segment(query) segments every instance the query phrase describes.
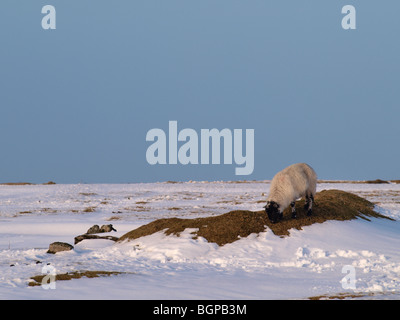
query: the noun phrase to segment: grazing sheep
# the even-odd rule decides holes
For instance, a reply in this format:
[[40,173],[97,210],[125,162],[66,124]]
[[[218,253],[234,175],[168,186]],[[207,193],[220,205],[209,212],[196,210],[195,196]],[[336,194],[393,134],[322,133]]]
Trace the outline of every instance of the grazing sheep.
[[298,163],[289,166],[276,174],[271,182],[269,195],[267,199],[267,203],[264,208],[270,220],[274,223],[283,218],[283,211],[290,205],[292,209],[292,218],[296,218],[295,203],[296,200],[302,197],[306,198],[305,208],[307,211],[307,215],[310,216],[312,212],[312,207],[314,196],[316,192],[317,176],[314,170],[308,165],[304,163]]

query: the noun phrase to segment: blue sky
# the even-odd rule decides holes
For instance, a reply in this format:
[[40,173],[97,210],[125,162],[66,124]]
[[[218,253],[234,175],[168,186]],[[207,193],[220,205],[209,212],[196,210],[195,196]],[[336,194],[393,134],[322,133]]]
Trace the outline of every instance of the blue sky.
[[[204,180],[271,179],[276,172],[294,162],[308,162],[322,179],[400,179],[400,110],[399,105],[400,43],[398,39],[400,28],[400,2],[387,0],[379,3],[367,0],[328,1],[308,0],[240,1],[236,0],[166,1],[143,0],[93,1],[82,0],[58,1],[2,0],[0,4],[0,151],[0,182],[18,181],[72,183],[80,182],[95,183],[146,182],[172,180]],[[153,128],[161,128],[167,132],[169,120],[178,120],[178,129],[191,128],[199,132],[203,128],[255,129],[254,172],[248,176],[235,176],[235,165],[149,165],[146,160],[146,133]],[[343,30],[341,8],[348,4],[354,5],[357,11],[357,30]],[[56,8],[56,30],[43,30],[41,8],[49,3]]]

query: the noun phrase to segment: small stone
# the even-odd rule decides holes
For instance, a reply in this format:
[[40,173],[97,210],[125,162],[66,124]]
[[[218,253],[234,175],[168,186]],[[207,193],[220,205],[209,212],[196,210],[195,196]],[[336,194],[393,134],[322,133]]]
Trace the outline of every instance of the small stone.
[[88,229],[86,233],[88,234],[92,234],[101,232],[100,229],[101,228],[97,225],[93,225],[92,227]]
[[100,232],[107,232],[116,231],[118,230],[114,229],[112,224],[108,224],[110,225],[102,225],[100,229]]
[[71,245],[67,243],[63,242],[54,242],[49,245],[49,250],[46,252],[49,253],[54,254],[58,252],[64,251],[68,251],[73,249],[74,247]]

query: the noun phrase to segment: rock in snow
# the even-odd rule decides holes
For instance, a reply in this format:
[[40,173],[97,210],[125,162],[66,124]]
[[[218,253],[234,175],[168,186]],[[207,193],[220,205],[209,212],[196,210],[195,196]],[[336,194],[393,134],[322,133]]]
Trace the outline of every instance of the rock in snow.
[[86,234],[104,233],[114,231],[116,231],[116,229],[114,229],[112,224],[108,224],[110,225],[102,225],[101,228],[97,225],[93,225],[92,227],[87,230]]
[[71,245],[67,243],[63,242],[54,242],[49,245],[49,250],[46,252],[49,253],[54,254],[58,252],[64,251],[68,251],[73,249],[74,247]]
[[100,227],[98,225],[94,225],[88,229],[86,233],[87,234],[92,234],[99,233],[100,231]]
[[108,224],[110,225],[102,225],[100,229],[100,232],[107,232],[116,231],[118,230],[114,229],[112,224]]

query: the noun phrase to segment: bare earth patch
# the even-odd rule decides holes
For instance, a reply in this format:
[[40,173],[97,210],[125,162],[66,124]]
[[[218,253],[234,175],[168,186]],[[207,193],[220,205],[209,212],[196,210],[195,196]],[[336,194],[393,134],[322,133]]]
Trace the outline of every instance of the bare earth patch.
[[[62,274],[58,274],[55,276],[55,280],[58,281],[77,279],[84,277],[90,278],[94,278],[102,276],[108,276],[121,274],[125,274],[127,272],[105,271],[77,271],[75,272],[71,272]],[[46,278],[46,275],[38,275],[30,278],[30,279],[34,281],[30,281],[28,285],[31,286],[38,286],[42,285],[42,281],[45,276]]]
[[344,293],[330,294],[326,294],[317,296],[313,296],[308,298],[310,300],[336,300],[353,299],[362,298],[360,299],[367,298],[383,296],[388,296],[398,294],[398,292],[356,292],[352,293],[350,292],[346,292]]
[[304,208],[304,200],[297,201],[296,205],[297,215],[296,219],[291,218],[290,208],[285,210],[283,220],[274,224],[270,222],[264,211],[255,211],[239,210],[233,211],[217,216],[193,219],[182,219],[178,218],[160,219],[154,221],[129,232],[122,236],[118,241],[132,240],[164,230],[165,234],[173,234],[178,235],[187,228],[194,228],[198,230],[193,232],[193,238],[199,237],[204,237],[207,241],[216,243],[221,246],[225,244],[230,243],[254,233],[259,233],[265,231],[268,227],[275,235],[284,236],[289,236],[289,230],[293,228],[301,230],[303,226],[307,226],[316,223],[322,223],[328,220],[349,220],[360,218],[368,220],[371,217],[391,219],[374,211],[374,204],[365,199],[351,193],[339,190],[324,190],[316,194],[313,210],[313,215],[308,217]]

